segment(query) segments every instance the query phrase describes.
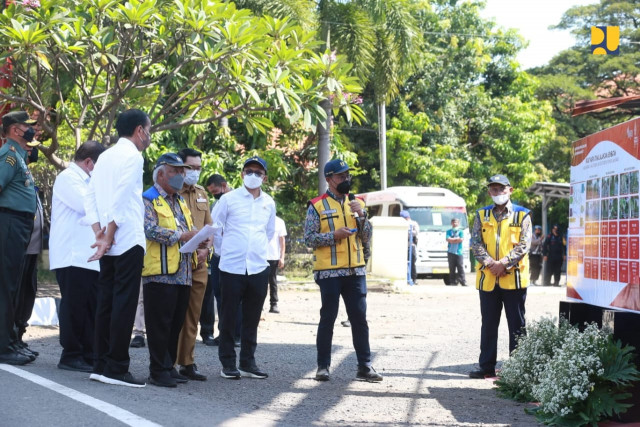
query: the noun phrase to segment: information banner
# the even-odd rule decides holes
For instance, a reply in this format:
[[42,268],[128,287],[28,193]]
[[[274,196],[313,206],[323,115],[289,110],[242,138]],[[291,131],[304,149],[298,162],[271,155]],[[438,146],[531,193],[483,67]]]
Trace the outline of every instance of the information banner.
[[640,205],[639,194],[640,180],[639,119],[635,119],[602,131],[574,142],[572,155],[567,264],[567,297],[598,306],[640,312]]

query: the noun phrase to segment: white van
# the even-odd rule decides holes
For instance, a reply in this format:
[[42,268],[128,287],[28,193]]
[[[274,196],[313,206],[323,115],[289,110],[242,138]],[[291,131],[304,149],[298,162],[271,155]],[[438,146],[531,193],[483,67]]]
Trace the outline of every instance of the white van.
[[451,228],[451,218],[459,218],[460,225],[464,230],[464,240],[463,244],[465,273],[470,272],[469,245],[470,239],[465,200],[447,189],[431,187],[390,187],[385,190],[359,194],[365,201],[369,216],[399,216],[401,210],[409,211],[412,219],[420,225],[417,248],[418,255],[416,265],[417,274],[440,277],[448,284],[449,280],[449,271],[447,253],[446,231]]

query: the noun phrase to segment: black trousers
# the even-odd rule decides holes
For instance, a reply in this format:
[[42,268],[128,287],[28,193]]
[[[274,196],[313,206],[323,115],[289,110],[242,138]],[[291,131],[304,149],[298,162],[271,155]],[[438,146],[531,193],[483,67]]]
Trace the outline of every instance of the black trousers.
[[270,301],[270,306],[277,305],[278,301],[278,290],[277,275],[279,260],[268,260],[270,267],[270,271],[268,281],[269,285]]
[[542,255],[538,254],[529,254],[530,274],[530,280],[533,282],[538,280],[539,278],[542,267]]
[[517,337],[522,334],[525,326],[525,313],[526,289],[506,290],[500,288],[497,286],[490,292],[479,290],[482,322],[481,331],[481,350],[479,360],[479,364],[480,368],[486,371],[494,371],[497,360],[497,349],[498,331],[503,305],[509,329],[509,351],[512,352],[517,347]]
[[208,277],[208,281],[203,300],[200,317],[200,332],[201,336],[212,335],[215,321],[215,315],[214,302],[216,305],[218,313],[220,313],[220,296],[219,273],[219,267],[220,257],[215,255],[211,256],[210,264],[211,272]]
[[94,350],[94,332],[97,298],[96,291],[99,272],[83,268],[71,266],[54,270],[61,294],[61,298],[58,315],[60,327],[59,338],[62,349],[60,363],[69,363],[83,359],[86,363],[93,364],[95,359]]
[[0,211],[0,353],[10,351],[9,346],[17,341],[17,337],[14,327],[15,319],[16,301],[21,281],[22,271],[22,266],[34,223],[33,216],[29,217],[25,214]]
[[22,273],[20,286],[16,300],[16,308],[14,321],[17,334],[19,341],[25,332],[28,325],[28,321],[32,313],[35,301],[37,289],[37,270],[38,254],[27,254],[24,258],[22,269]]
[[221,295],[222,299],[219,328],[220,332],[219,357],[223,367],[236,367],[236,353],[234,347],[234,335],[238,310],[240,309],[242,314],[241,348],[239,362],[240,367],[249,368],[255,366],[255,352],[257,345],[257,330],[263,305],[267,295],[269,266],[261,272],[253,275],[244,274],[244,275],[220,272]]
[[176,361],[178,341],[189,303],[191,286],[150,282],[143,285],[144,314],[150,359],[149,371],[152,376],[157,378],[169,375]]
[[551,275],[554,279],[554,286],[559,286],[560,279],[561,275],[561,270],[563,262],[563,258],[555,259],[547,258],[545,274],[544,281],[545,286],[551,286]]
[[128,351],[139,294],[139,289],[144,256],[144,250],[141,246],[137,245],[118,256],[103,256],[100,260],[100,273],[98,283],[97,306],[95,325],[95,338],[94,347],[96,354],[96,361],[94,365],[94,372],[115,375],[128,373],[130,360]]
[[464,286],[466,285],[466,279],[464,271],[463,256],[447,252],[448,260],[450,278],[449,285],[454,286],[458,283]]

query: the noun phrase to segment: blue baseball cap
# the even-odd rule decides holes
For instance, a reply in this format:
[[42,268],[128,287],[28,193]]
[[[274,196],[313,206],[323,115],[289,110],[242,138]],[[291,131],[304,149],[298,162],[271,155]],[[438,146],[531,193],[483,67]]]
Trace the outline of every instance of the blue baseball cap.
[[492,184],[500,184],[506,186],[510,186],[510,183],[507,177],[503,175],[498,174],[490,177],[488,181],[487,186],[491,185]]
[[266,173],[267,171],[267,162],[263,159],[257,156],[253,156],[245,161],[243,167],[243,168],[250,164],[257,164],[263,168]]
[[324,167],[324,174],[326,178],[332,175],[344,172],[349,170],[349,166],[342,160],[338,159],[334,159],[326,163]]
[[401,215],[399,216],[403,218],[407,219],[405,218],[410,218],[410,213],[406,210],[401,210],[399,215]]
[[157,168],[165,164],[170,166],[187,168],[191,169],[191,167],[187,165],[186,166],[180,156],[175,153],[166,153],[161,155],[157,160],[155,168]]
[[536,229],[541,229],[543,228],[539,225],[535,225],[534,227],[534,231]]

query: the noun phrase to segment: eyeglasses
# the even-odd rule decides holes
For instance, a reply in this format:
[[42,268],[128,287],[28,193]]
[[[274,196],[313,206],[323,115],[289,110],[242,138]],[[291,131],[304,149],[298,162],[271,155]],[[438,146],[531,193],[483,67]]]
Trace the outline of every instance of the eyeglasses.
[[265,176],[265,173],[264,173],[260,171],[249,169],[245,169],[244,172],[245,175],[250,176],[256,176],[257,178],[261,178]]

